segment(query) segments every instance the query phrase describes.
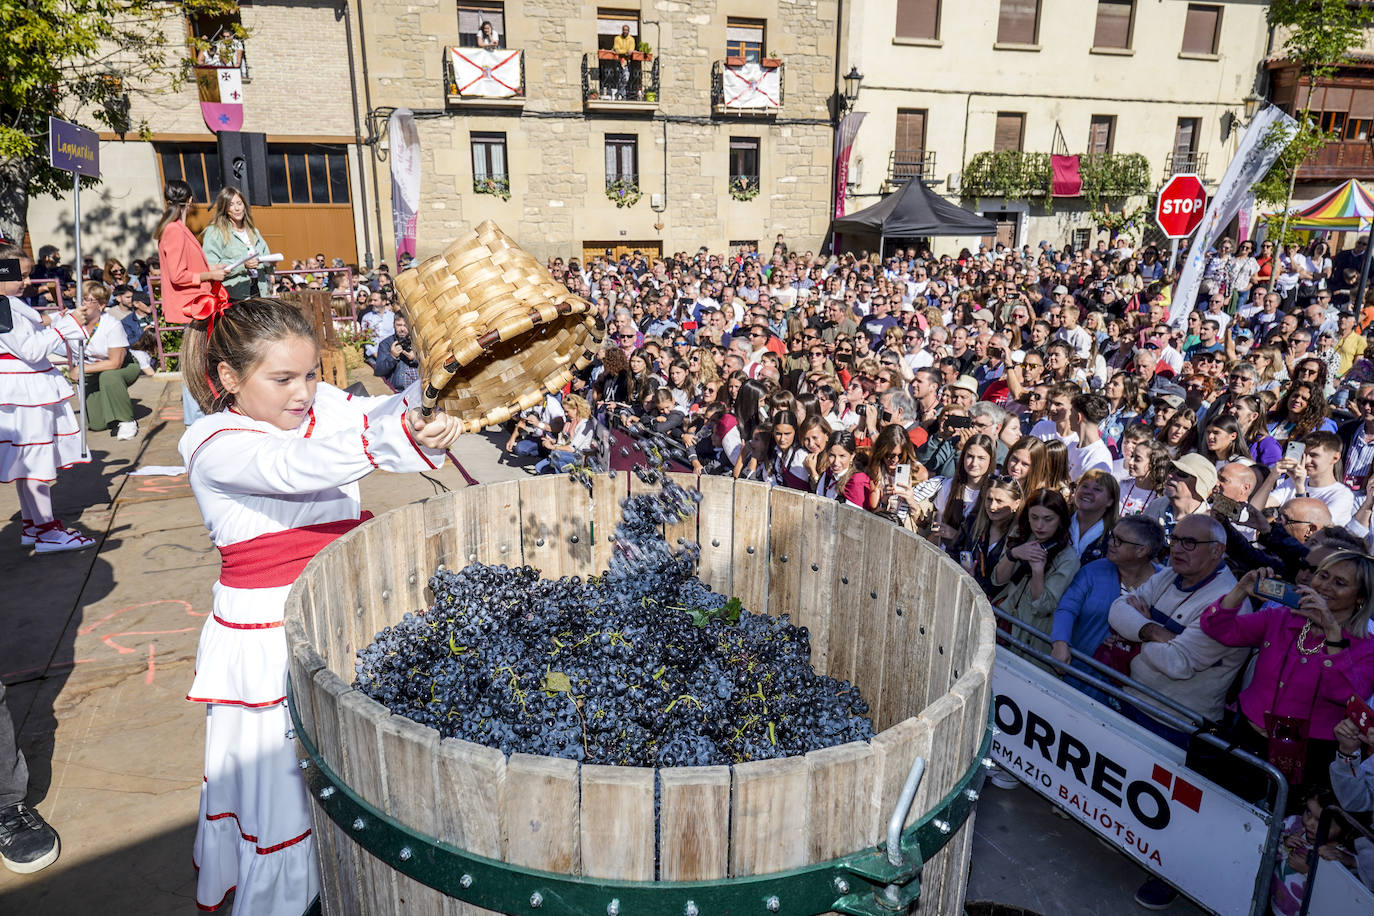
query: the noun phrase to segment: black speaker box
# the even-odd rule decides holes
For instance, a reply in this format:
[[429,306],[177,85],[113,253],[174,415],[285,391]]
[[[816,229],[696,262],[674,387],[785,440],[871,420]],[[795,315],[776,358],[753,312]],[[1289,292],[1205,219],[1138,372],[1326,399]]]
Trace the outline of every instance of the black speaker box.
[[223,185],[236,187],[243,192],[252,207],[272,205],[267,170],[267,147],[264,133],[222,131],[217,134],[220,171]]

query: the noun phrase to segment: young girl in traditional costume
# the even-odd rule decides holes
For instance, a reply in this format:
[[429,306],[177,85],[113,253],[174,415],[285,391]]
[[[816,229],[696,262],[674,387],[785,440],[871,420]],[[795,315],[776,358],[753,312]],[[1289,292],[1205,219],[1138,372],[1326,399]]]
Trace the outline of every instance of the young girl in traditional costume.
[[21,279],[0,283],[0,298],[9,314],[10,329],[0,333],[0,482],[16,484],[21,512],[21,544],[41,553],[81,550],[93,546],[95,540],[65,526],[54,516],[50,488],[60,470],[90,460],[81,458],[80,429],[69,402],[75,391],[47,357],[68,340],[81,340],[83,333],[77,322],[64,313],[54,319],[52,328],[45,328],[39,314],[18,298],[33,262],[18,248],[0,248],[0,260],[18,259],[21,267]]
[[188,429],[179,444],[189,481],[222,562],[211,614],[202,631],[189,701],[207,703],[205,772],[194,853],[198,874],[197,903],[203,909],[216,909],[236,887],[234,913],[243,916],[300,916],[319,890],[306,790],[288,734],[290,723],[286,705],[287,649],[282,627],[285,595],[309,559],[323,546],[370,517],[360,511],[358,480],[375,470],[420,471],[438,468],[461,426],[440,412],[425,420],[418,410],[418,386],[387,398],[357,398],[317,381],[318,355],[310,324],[298,310],[280,301],[251,298],[228,307],[227,295],[213,295],[194,301],[183,351],[184,379],[206,415]]

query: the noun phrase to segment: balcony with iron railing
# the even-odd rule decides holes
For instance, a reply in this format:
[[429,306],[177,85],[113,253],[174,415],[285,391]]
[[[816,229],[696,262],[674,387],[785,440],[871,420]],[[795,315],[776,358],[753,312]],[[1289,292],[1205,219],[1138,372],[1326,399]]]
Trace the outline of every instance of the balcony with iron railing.
[[653,54],[636,52],[622,63],[621,57],[610,51],[601,50],[593,54],[583,54],[581,68],[581,80],[584,109],[588,111],[622,112],[654,112],[658,106],[660,79],[660,62]]
[[525,64],[523,50],[505,48],[489,49],[462,47],[448,47],[444,53],[443,73],[446,101],[452,107],[501,108],[521,108],[525,102]]
[[1164,174],[1165,180],[1177,174],[1195,174],[1205,180],[1208,154],[1204,152],[1191,151],[1187,152],[1176,152],[1166,154]]
[[927,182],[935,181],[936,153],[930,150],[895,150],[890,153],[886,181],[893,186],[901,185],[912,179],[918,179]]
[[784,102],[784,65],[781,60],[770,58],[747,60],[740,58],[727,58],[723,61],[715,61],[712,66],[711,97],[713,112],[718,115],[754,116],[772,116],[778,113]]
[[[960,193],[966,197],[994,197],[1025,200],[1053,198],[1054,176],[1050,154],[1015,150],[977,152],[967,162],[960,177]],[[1121,199],[1148,193],[1151,188],[1149,162],[1143,155],[1136,153],[1093,153],[1079,156],[1079,175],[1082,181],[1079,197],[1092,207],[1104,199]]]

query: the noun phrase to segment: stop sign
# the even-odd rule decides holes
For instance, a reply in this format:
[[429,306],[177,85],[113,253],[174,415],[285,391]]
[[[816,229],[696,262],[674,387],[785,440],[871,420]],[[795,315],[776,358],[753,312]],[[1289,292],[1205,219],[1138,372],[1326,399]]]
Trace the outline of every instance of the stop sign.
[[1202,221],[1207,200],[1201,179],[1196,174],[1175,174],[1159,192],[1156,210],[1156,222],[1168,238],[1182,238],[1191,234]]

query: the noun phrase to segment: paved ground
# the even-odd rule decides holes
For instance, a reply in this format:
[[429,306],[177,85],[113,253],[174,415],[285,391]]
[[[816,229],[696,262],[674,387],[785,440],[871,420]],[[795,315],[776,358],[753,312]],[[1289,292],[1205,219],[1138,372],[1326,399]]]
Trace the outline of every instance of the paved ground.
[[[152,916],[196,913],[190,853],[202,766],[203,708],[184,700],[218,562],[184,478],[125,476],[135,466],[182,464],[175,447],[182,430],[179,382],[144,379],[133,390],[140,409],[141,437],[124,443],[104,435],[92,438],[93,464],[63,474],[53,492],[60,517],[97,537],[99,548],[81,553],[38,557],[19,547],[18,505],[12,487],[0,490],[0,578],[7,586],[0,616],[0,674],[32,773],[30,800],[61,832],[64,852],[58,864],[34,876],[18,876],[0,869],[0,914],[36,916],[90,912]],[[1085,829],[1051,815],[1047,805],[1025,788],[1010,792],[989,788],[979,809],[969,899],[1013,904],[1047,916],[1133,912],[1130,895],[1143,876],[1139,869],[1099,845]],[[448,466],[429,475],[374,474],[362,483],[366,507],[378,513],[465,483],[455,468]],[[520,474],[501,462],[495,436],[462,438],[455,452],[473,476],[485,483]],[[1198,912],[1184,903],[1170,912]]]

